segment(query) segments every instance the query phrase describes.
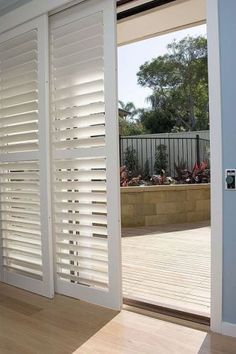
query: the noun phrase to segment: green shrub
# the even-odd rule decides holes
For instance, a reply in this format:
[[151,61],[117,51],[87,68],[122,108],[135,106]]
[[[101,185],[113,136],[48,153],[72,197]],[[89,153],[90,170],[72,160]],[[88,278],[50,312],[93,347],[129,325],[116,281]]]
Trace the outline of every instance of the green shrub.
[[143,174],[144,179],[146,180],[150,178],[150,169],[149,162],[148,158],[145,162]]
[[166,145],[162,144],[161,144],[156,147],[155,156],[155,160],[154,169],[156,174],[161,174],[163,169],[166,173],[167,172],[168,160],[167,148]]
[[138,161],[136,151],[133,147],[127,147],[126,151],[125,152],[125,156],[124,161],[126,168],[127,166],[128,171],[132,173],[133,174],[138,171]]

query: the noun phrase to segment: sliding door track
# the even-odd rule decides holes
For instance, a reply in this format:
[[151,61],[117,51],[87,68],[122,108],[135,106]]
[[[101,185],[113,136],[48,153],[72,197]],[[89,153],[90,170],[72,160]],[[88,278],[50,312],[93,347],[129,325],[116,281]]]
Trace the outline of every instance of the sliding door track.
[[131,299],[127,298],[123,298],[123,303],[126,305],[149,311],[163,315],[172,317],[204,325],[209,326],[210,326],[210,318],[206,316],[186,312],[161,306],[148,303],[141,301]]

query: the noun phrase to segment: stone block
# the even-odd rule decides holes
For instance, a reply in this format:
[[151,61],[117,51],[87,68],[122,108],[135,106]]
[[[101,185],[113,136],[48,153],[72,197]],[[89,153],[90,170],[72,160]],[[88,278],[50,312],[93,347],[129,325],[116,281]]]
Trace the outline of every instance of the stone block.
[[167,224],[171,224],[186,223],[187,221],[187,214],[184,212],[177,212],[179,213],[171,214],[168,215]]
[[197,200],[196,203],[196,210],[199,211],[210,211],[210,200],[208,199],[203,200],[205,199],[201,200]]
[[181,205],[180,205],[178,201],[174,201],[176,202],[165,202],[156,204],[156,213],[159,214],[175,214],[180,212]]
[[182,190],[178,191],[179,190],[176,190],[172,191],[165,191],[166,195],[164,199],[165,201],[170,202],[182,202],[186,200],[186,191]]
[[135,206],[133,206],[134,208],[134,215],[137,216],[155,215],[156,213],[156,208],[155,204],[147,203],[142,203],[144,204],[139,204]]
[[[121,196],[121,201],[122,205],[131,204],[138,205],[136,204],[143,203],[143,193],[122,193]],[[131,186],[130,188],[132,188]]]
[[130,204],[125,204],[127,205],[122,205],[121,210],[122,218],[123,216],[126,217],[130,217],[134,216],[134,205]]
[[155,204],[159,202],[165,201],[166,196],[165,191],[154,191],[152,192],[144,192],[143,201],[144,204]]
[[210,213],[207,211],[194,211],[196,212],[191,212],[187,213],[187,222],[196,222],[200,221],[209,220],[210,218]]
[[196,200],[192,199],[193,200],[186,200],[184,203],[185,207],[184,208],[186,212],[188,212],[195,211],[196,209]]
[[187,195],[187,201],[196,200],[194,201],[204,199],[204,192],[206,192],[200,189],[192,190],[190,189],[186,191]]
[[166,215],[159,215],[145,216],[145,226],[154,226],[159,225],[168,224],[168,215],[164,214]]

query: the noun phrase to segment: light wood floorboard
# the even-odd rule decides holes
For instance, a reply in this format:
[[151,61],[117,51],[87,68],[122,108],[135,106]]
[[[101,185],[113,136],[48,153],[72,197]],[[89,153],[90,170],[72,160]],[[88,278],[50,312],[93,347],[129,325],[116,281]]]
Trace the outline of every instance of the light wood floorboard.
[[117,312],[67,297],[58,295],[52,300],[37,295],[0,283],[0,354],[70,354],[84,343],[115,316]]
[[236,339],[206,332],[207,331],[198,330],[172,323],[155,319],[127,311],[123,311],[77,350],[74,354],[236,354]]
[[210,226],[206,223],[197,223],[199,224],[181,225],[174,225],[133,229],[122,229],[122,250],[123,294],[124,297],[149,303],[206,316],[210,316]]

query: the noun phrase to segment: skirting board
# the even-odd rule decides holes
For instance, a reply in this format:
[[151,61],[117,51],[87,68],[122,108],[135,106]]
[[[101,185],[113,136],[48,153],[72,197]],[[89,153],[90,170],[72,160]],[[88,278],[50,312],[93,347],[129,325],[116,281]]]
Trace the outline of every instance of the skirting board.
[[233,337],[236,337],[236,324],[229,323],[227,322],[222,322],[222,334],[225,335]]

